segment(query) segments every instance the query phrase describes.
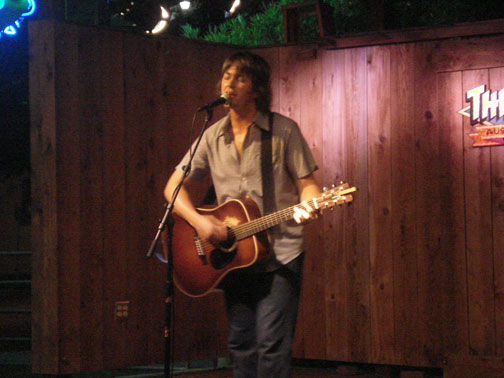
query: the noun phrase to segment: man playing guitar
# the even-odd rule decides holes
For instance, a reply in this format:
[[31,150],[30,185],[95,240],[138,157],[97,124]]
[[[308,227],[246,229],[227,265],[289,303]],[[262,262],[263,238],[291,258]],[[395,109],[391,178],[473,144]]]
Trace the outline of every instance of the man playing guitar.
[[[255,201],[262,212],[270,212],[294,206],[292,220],[277,225],[269,230],[269,258],[242,269],[236,269],[227,274],[220,283],[225,295],[229,326],[228,346],[233,365],[234,377],[251,378],[289,377],[291,346],[296,321],[301,282],[303,255],[303,237],[301,224],[317,216],[318,210],[308,203],[322,192],[312,175],[317,167],[309,148],[296,123],[292,120],[277,113],[271,113],[270,67],[266,61],[257,55],[247,52],[237,52],[224,62],[219,87],[220,93],[230,95],[229,113],[206,131],[196,152],[186,182],[211,176],[219,205],[233,199],[248,197]],[[174,204],[175,213],[184,219],[194,230],[198,239],[217,247],[230,239],[230,221],[196,209],[189,195],[187,188],[183,186]],[[183,175],[182,167],[188,163],[189,151],[169,179],[164,192],[166,199],[170,202],[174,190]],[[271,162],[271,183],[264,176],[264,169],[261,164],[261,157],[265,156],[261,148],[265,135],[271,137]],[[266,203],[272,208],[264,209]]]

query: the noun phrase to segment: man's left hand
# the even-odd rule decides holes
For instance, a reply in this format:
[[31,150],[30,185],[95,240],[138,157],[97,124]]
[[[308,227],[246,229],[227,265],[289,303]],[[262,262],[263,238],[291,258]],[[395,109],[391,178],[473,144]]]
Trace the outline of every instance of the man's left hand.
[[305,224],[312,220],[318,218],[318,211],[309,205],[307,201],[302,201],[300,204],[294,207],[294,212],[293,217],[295,221],[299,224]]

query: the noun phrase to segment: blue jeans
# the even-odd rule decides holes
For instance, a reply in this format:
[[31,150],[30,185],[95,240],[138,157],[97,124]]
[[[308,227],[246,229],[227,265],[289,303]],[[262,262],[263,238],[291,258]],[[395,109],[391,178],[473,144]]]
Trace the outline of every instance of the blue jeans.
[[225,295],[229,327],[228,346],[233,366],[234,378],[285,378],[290,376],[291,347],[296,321],[300,294],[304,253],[296,259],[272,272],[256,273],[250,273],[245,270],[231,272],[225,280],[223,287]]

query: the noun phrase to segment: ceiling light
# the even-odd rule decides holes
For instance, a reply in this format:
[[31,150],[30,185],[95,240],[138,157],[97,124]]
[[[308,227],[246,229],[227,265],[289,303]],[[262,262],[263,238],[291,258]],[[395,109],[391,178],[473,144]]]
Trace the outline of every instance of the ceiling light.
[[240,5],[240,0],[235,0],[233,3],[231,8],[229,12],[231,14],[233,14]]
[[158,34],[160,33],[167,27],[170,16],[170,14],[168,10],[162,6],[160,7],[161,11],[161,18],[157,24],[155,26],[150,32],[146,32],[149,34]]
[[189,1],[181,1],[179,4],[182,10],[188,10],[190,8],[191,4],[191,2]]

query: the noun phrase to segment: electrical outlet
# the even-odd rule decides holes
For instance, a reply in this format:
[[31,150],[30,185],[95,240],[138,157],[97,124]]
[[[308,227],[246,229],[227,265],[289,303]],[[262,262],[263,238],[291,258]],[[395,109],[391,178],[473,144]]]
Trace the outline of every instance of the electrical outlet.
[[129,314],[129,309],[130,301],[117,301],[119,302],[115,302],[115,318],[120,320],[128,318]]

